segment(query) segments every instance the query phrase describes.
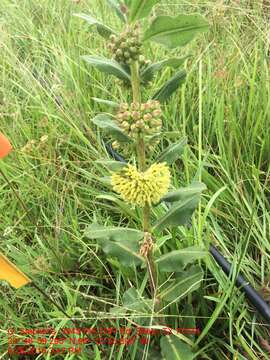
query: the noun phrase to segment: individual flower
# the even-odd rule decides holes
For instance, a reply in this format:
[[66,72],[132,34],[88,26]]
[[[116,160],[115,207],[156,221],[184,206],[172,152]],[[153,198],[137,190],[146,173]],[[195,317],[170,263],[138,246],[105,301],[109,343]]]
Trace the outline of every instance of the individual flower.
[[0,159],[1,159],[8,155],[12,149],[12,147],[8,139],[1,133],[0,134]]
[[118,112],[116,115],[116,121],[123,132],[131,137],[136,138],[140,134],[148,135],[152,135],[160,132],[162,125],[162,121],[161,119],[162,113],[159,101],[155,100],[150,100],[145,103],[141,104],[134,102],[130,105],[126,103],[121,104]]
[[113,173],[111,177],[111,182],[113,186],[113,190],[120,194],[125,202],[142,207],[149,203],[149,205],[158,203],[163,196],[168,192],[170,181],[170,172],[166,163],[155,163],[148,168],[145,172],[139,172],[135,166],[129,164],[118,173]]

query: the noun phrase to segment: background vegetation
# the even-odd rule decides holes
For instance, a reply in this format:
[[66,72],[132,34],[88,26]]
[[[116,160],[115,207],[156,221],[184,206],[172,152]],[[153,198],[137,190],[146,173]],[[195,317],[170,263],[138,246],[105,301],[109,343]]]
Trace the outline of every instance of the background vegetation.
[[[0,5],[0,101],[1,131],[9,137],[16,150],[0,165],[21,195],[32,218],[31,223],[4,181],[0,181],[0,222],[1,250],[23,270],[34,278],[39,286],[65,308],[68,314],[82,320],[82,326],[102,326],[102,321],[111,317],[109,308],[120,303],[122,293],[137,281],[134,273],[114,270],[95,243],[83,238],[83,228],[94,219],[108,219],[116,224],[124,221],[124,213],[131,211],[128,207],[122,208],[122,214],[109,198],[107,190],[99,179],[106,172],[95,160],[107,157],[101,137],[89,121],[102,107],[94,102],[91,97],[107,97],[112,100],[124,99],[124,95],[113,79],[108,79],[80,60],[80,54],[108,55],[103,42],[83,21],[71,15],[76,12],[86,12],[115,26],[119,19],[110,13],[104,1],[92,0],[1,0]],[[253,0],[203,1],[164,1],[156,7],[156,13],[174,13],[176,8],[184,12],[200,12],[210,21],[211,30],[192,43],[186,51],[194,57],[187,63],[188,81],[164,110],[166,115],[165,129],[178,138],[187,134],[190,143],[181,161],[174,164],[174,186],[186,185],[196,176],[200,176],[209,189],[204,194],[201,207],[193,218],[193,227],[180,229],[164,237],[164,245],[171,249],[197,244],[215,244],[224,255],[240,269],[250,282],[266,299],[270,299],[270,238],[269,190],[270,180],[270,86],[269,31],[270,1]],[[197,359],[269,359],[269,328],[247,302],[242,294],[230,283],[209,255],[204,263],[205,279],[200,290],[193,293],[191,298],[196,324],[204,330],[198,341]],[[1,281],[0,288],[1,359],[7,358],[7,329],[11,326],[17,329],[39,327],[73,327],[71,323],[30,285],[16,291]],[[65,359],[135,359],[136,352],[127,348],[92,346],[81,355],[66,354]],[[161,48],[152,46],[148,50],[152,58],[159,58],[157,51],[167,52]],[[157,88],[165,80],[158,78],[152,86]],[[101,190],[107,195],[107,199],[95,197]],[[173,53],[182,56],[181,49]],[[195,174],[199,165],[200,173]]]

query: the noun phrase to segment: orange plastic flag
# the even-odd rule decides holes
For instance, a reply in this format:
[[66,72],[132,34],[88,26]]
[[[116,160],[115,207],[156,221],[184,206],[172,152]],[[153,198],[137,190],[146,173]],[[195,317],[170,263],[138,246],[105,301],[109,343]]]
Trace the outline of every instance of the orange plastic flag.
[[11,284],[9,285],[11,285],[17,289],[25,285],[30,282],[31,282],[31,279],[30,279],[14,265],[1,253],[0,254],[0,280],[5,280]]
[[[0,254],[0,280],[5,280],[10,283],[13,287],[18,288],[32,281],[22,272],[14,265],[1,253]],[[9,153],[12,149],[12,147],[8,139],[1,133],[0,134],[0,159],[1,159],[8,155]]]
[[1,159],[8,155],[9,153],[12,149],[12,147],[8,139],[1,133],[0,134],[0,159]]

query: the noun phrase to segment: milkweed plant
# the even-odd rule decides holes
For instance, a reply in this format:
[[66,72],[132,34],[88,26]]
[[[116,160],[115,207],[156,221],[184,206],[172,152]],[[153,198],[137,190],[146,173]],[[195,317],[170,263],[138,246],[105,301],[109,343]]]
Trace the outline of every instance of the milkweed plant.
[[[186,45],[200,33],[208,30],[208,22],[200,15],[194,14],[170,16],[160,15],[147,19],[158,0],[126,0],[122,2],[115,0],[106,0],[120,18],[122,26],[120,30],[114,29],[87,14],[74,14],[84,20],[104,38],[108,57],[86,55],[82,58],[91,66],[108,75],[113,75],[122,86],[121,97],[127,96],[119,104],[109,99],[92,98],[106,107],[107,111],[96,115],[91,122],[101,130],[105,140],[110,143],[113,154],[120,153],[127,161],[120,161],[111,159],[99,160],[109,172],[109,185],[114,193],[118,204],[123,204],[136,214],[135,218],[128,219],[127,223],[137,224],[134,228],[122,226],[106,226],[96,223],[89,224],[84,235],[90,239],[95,239],[107,256],[112,265],[119,269],[136,269],[136,276],[142,276],[142,282],[146,285],[138,289],[131,287],[123,294],[120,314],[134,313],[152,315],[147,317],[134,316],[133,321],[142,326],[175,326],[175,320],[166,321],[166,314],[173,314],[179,301],[198,288],[203,278],[203,272],[199,265],[193,264],[207,254],[201,246],[196,246],[168,251],[168,247],[164,246],[166,235],[171,234],[172,228],[187,224],[198,205],[201,194],[205,187],[203,183],[195,181],[188,186],[177,189],[173,188],[171,166],[179,159],[187,142],[185,138],[172,143],[167,138],[162,126],[164,119],[163,109],[176,91],[185,81],[186,71],[182,68],[187,57],[170,57],[154,62],[145,56],[144,51],[153,42],[161,45],[170,50]],[[161,336],[160,345],[163,356],[167,359],[193,359],[192,337],[188,339],[173,332],[172,336]],[[161,72],[171,67],[172,76],[159,88],[152,91],[153,83],[157,75],[162,79]],[[170,144],[163,151],[159,151],[161,142]],[[112,313],[119,313],[119,307],[111,309]]]

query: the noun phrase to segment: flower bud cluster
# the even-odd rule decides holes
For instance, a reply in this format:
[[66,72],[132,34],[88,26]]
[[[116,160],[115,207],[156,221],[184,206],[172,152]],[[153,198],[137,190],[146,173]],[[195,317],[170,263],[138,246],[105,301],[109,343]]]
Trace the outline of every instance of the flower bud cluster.
[[141,104],[136,103],[132,102],[130,106],[126,103],[121,104],[119,111],[116,116],[116,120],[118,124],[122,131],[130,136],[136,138],[139,134],[150,135],[160,132],[162,126],[162,122],[161,118],[162,114],[159,101],[155,100],[149,100],[148,102]]
[[113,34],[110,37],[110,41],[108,45],[109,50],[112,52],[114,58],[117,62],[126,64],[130,64],[135,61],[139,60],[140,55],[141,53],[141,49],[142,43],[140,38],[140,34],[139,25],[136,24],[134,28],[128,26],[125,31],[118,36]]

